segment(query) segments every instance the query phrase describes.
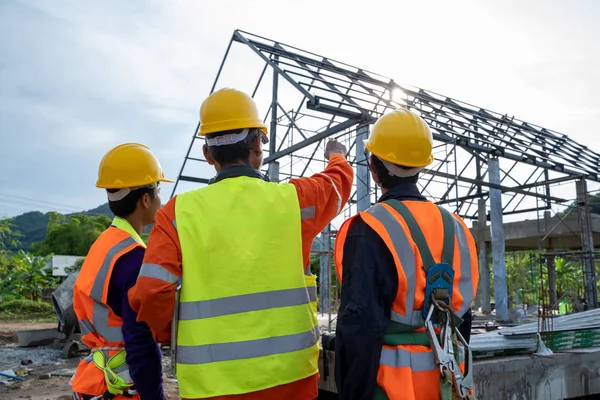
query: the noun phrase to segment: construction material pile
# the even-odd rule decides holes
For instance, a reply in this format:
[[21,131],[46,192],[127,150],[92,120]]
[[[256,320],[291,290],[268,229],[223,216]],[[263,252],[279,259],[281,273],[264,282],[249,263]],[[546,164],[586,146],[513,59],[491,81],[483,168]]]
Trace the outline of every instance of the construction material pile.
[[548,349],[552,351],[557,351],[591,347],[600,347],[600,308],[588,311],[562,316],[542,322],[530,323],[515,327],[501,329],[498,331],[472,336],[470,342],[473,352],[474,358],[482,358],[523,354],[546,353]]

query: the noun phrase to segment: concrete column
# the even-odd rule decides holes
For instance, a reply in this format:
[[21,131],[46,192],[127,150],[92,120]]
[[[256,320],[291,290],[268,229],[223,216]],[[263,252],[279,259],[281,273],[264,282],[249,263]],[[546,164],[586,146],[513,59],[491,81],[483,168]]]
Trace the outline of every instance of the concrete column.
[[550,305],[553,310],[557,307],[557,294],[556,277],[556,273],[555,256],[551,254],[546,254],[546,263],[548,274],[549,298]]
[[590,214],[588,205],[587,184],[585,179],[581,179],[576,182],[577,199],[579,223],[581,230],[582,250],[584,273],[584,283],[585,299],[589,309],[598,308],[598,296],[594,255],[594,246],[592,232],[590,224]]
[[357,128],[356,145],[355,147],[356,151],[355,155],[356,157],[356,178],[357,210],[358,212],[367,210],[371,206],[371,201],[369,193],[370,185],[370,171],[368,165],[368,161],[365,157],[364,152],[364,140],[368,139],[369,131],[369,125],[362,125]]
[[490,273],[488,260],[487,247],[485,239],[486,225],[487,218],[486,203],[485,199],[479,199],[478,204],[478,227],[479,231],[478,240],[479,256],[478,260],[480,277],[478,291],[480,298],[480,303],[482,308],[482,312],[488,314],[491,312],[490,286]]
[[[492,258],[494,277],[494,297],[496,313],[496,319],[499,321],[508,321],[508,307],[505,252],[505,238],[503,225],[501,189],[490,188],[490,208],[491,230],[492,252]],[[488,161],[488,172],[490,184],[491,183],[500,185],[500,173],[499,160],[491,157]]]
[[321,314],[329,311],[330,305],[330,279],[331,275],[330,266],[330,234],[329,236],[330,225],[329,224],[321,234],[321,244],[320,249],[321,251],[319,259],[320,263],[319,280],[319,310]]
[[280,165],[278,161],[272,161],[268,166],[268,171],[267,171],[269,178],[271,182],[279,182],[279,169]]

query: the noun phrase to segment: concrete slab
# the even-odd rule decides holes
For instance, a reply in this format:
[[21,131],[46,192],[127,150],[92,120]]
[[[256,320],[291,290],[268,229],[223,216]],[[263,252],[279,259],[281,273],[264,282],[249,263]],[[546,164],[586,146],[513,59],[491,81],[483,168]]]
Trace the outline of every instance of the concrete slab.
[[61,335],[55,327],[51,329],[23,330],[18,331],[18,345],[21,347],[30,347],[35,346],[48,345],[53,343],[56,338],[61,338]]
[[[478,400],[561,400],[600,394],[600,348],[596,347],[556,353],[549,357],[518,356],[478,360],[474,362],[474,378]],[[333,352],[327,352],[325,364],[322,354],[319,361],[320,379],[318,389],[332,393],[337,393],[334,378],[335,361]]]
[[[541,219],[538,226],[538,220],[527,220],[508,223],[503,224],[505,235],[505,239],[506,251],[515,251],[538,248],[538,234],[542,238],[547,237],[542,243],[542,248],[547,249],[563,249],[581,250],[581,240],[579,222],[576,213],[572,213],[562,220],[556,216],[546,219],[548,220]],[[600,215],[591,214],[590,219],[590,224],[595,248],[600,247]],[[476,241],[482,241],[491,242],[490,225],[484,228],[474,227],[470,229]]]

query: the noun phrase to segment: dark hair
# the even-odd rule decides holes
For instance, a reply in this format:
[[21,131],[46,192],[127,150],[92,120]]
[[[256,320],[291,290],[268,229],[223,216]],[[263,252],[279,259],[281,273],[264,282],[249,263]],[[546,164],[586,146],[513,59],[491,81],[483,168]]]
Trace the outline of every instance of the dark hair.
[[[372,154],[371,160],[377,176],[381,187],[388,189],[392,188],[401,184],[410,183],[417,183],[419,177],[418,173],[413,176],[407,177],[400,177],[391,175],[383,163],[380,159],[373,155]],[[403,169],[410,169],[414,167],[408,167],[394,164]]]
[[[132,191],[124,198],[118,201],[109,201],[109,207],[113,214],[118,217],[125,218],[132,214],[136,210],[138,202],[144,194],[149,194],[153,200],[155,196],[155,189],[153,188],[144,187],[144,188],[137,189]],[[110,193],[115,193],[120,189],[106,189]]]
[[[218,146],[208,146],[208,150],[215,161],[222,165],[224,165],[240,161],[248,162],[255,138],[261,134],[260,130],[255,128],[251,128],[246,138],[243,140],[234,144]],[[207,135],[207,139],[211,139],[223,135],[243,132],[241,128],[236,130],[223,131]]]

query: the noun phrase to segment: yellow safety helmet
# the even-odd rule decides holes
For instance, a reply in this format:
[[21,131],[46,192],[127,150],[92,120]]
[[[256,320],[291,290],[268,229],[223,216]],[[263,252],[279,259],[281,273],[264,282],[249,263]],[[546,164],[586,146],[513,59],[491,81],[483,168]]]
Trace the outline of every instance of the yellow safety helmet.
[[147,146],[136,143],[126,143],[115,147],[108,152],[101,161],[98,172],[98,179],[95,187],[109,189],[116,189],[140,187],[162,182],[173,182],[172,180],[166,179],[159,163],[154,155]]
[[200,119],[201,123],[198,135],[203,136],[213,133],[224,131],[249,128],[257,128],[264,133],[265,137],[268,133],[267,128],[259,116],[256,104],[252,98],[245,93],[235,89],[227,88],[223,88],[211,94],[202,104],[200,110]]
[[425,121],[418,115],[406,109],[396,109],[385,114],[377,120],[372,129],[369,138],[365,142],[365,148],[380,159],[398,165],[410,167],[424,167],[430,164],[434,158],[432,154],[433,140],[431,130]]

